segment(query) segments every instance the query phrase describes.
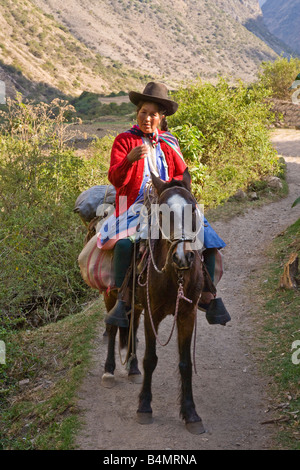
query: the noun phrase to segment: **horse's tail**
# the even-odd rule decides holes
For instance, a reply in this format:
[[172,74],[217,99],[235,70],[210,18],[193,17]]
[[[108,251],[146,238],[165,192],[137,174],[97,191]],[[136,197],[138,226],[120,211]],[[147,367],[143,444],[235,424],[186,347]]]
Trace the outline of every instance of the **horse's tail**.
[[119,335],[120,345],[120,349],[125,349],[128,345],[128,337],[129,329],[127,328],[119,328]]

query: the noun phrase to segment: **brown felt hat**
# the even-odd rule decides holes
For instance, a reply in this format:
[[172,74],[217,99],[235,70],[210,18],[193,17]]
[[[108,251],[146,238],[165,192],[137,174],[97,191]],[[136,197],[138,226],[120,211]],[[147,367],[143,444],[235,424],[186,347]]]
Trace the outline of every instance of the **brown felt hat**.
[[131,102],[137,106],[141,101],[150,102],[161,104],[164,108],[166,112],[164,113],[168,116],[173,114],[177,111],[178,107],[178,103],[173,101],[168,98],[168,90],[166,86],[161,83],[149,82],[142,93],[131,91],[129,93],[129,98]]

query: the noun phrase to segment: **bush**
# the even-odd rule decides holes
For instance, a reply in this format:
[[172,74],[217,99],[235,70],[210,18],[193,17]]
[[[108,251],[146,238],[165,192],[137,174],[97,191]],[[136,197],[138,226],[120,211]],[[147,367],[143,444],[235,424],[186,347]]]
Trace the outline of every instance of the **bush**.
[[90,154],[88,158],[84,161],[84,165],[80,169],[78,173],[78,181],[80,190],[83,191],[87,189],[92,186],[102,184],[110,184],[108,180],[108,173],[110,162],[110,158],[111,148],[115,137],[111,135],[108,135],[102,138],[98,138],[90,144],[89,151],[90,149]]
[[91,291],[82,281],[77,262],[77,258],[81,250],[85,233],[77,215],[73,213],[74,203],[78,195],[86,186],[87,181],[91,182],[89,173],[90,167],[85,170],[85,161],[77,156],[73,150],[65,146],[65,142],[70,138],[66,117],[72,111],[68,104],[56,100],[50,105],[43,103],[38,105],[24,104],[19,94],[17,100],[8,104],[8,111],[2,115],[3,123],[3,134],[0,140],[0,251],[1,261],[0,284],[0,326],[4,327],[36,325],[55,320],[78,310],[82,303],[91,297]]
[[[79,117],[85,120],[95,120],[100,117],[110,115],[123,116],[132,113],[134,110],[134,106],[131,102],[127,103],[124,102],[119,105],[113,102],[107,104],[101,103],[99,99],[100,95],[90,92],[84,91],[78,98],[74,98],[71,102],[75,109]],[[112,93],[108,97],[118,96],[122,96],[125,92],[119,92],[118,94]]]
[[288,59],[283,57],[279,57],[273,62],[270,61],[266,62],[262,62],[261,71],[259,74],[259,82],[262,86],[271,91],[273,97],[279,99],[290,100],[293,92],[289,89],[295,80],[300,71],[300,58],[294,58]]
[[173,97],[179,104],[179,108],[176,114],[169,119],[171,130],[177,137],[192,174],[194,192],[197,198],[208,207],[214,207],[235,193],[238,188],[246,189],[251,184],[269,174],[276,174],[278,170],[278,163],[276,153],[271,144],[267,127],[272,117],[266,99],[269,95],[268,91],[259,86],[249,88],[241,82],[234,88],[230,87],[226,80],[220,79],[216,87],[208,83],[203,84],[200,80],[186,88],[180,88]]

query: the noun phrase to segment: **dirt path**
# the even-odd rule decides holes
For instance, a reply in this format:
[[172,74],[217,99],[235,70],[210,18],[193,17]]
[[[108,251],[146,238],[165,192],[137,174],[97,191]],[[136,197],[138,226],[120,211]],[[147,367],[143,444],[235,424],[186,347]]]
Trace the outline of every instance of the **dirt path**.
[[[179,384],[176,341],[176,335],[166,348],[158,347],[158,365],[153,377],[153,409],[154,423],[148,426],[137,425],[135,416],[140,385],[128,383],[126,373],[118,360],[116,375],[117,383],[113,389],[103,388],[100,383],[107,348],[102,339],[103,325],[101,325],[95,351],[94,366],[87,376],[80,391],[80,405],[85,425],[77,440],[77,449],[110,450],[174,450],[269,449],[272,436],[272,426],[260,424],[271,416],[265,413],[269,404],[266,392],[268,384],[267,379],[259,376],[256,367],[256,360],[251,349],[251,336],[253,332],[250,316],[252,305],[246,291],[247,280],[264,262],[264,247],[281,231],[300,217],[299,205],[291,211],[291,204],[300,194],[300,131],[290,130],[279,130],[274,132],[273,141],[279,152],[285,156],[288,166],[289,197],[258,209],[251,209],[245,214],[226,223],[220,222],[214,224],[214,228],[228,244],[224,251],[225,259],[225,273],[219,285],[218,291],[231,314],[232,320],[226,327],[209,325],[200,311],[198,317],[196,359],[197,374],[193,379],[196,407],[203,420],[207,432],[199,436],[188,434],[179,416],[178,398]],[[161,325],[160,334],[162,339],[167,339],[172,319],[168,319]],[[141,367],[144,344],[143,333],[140,329],[138,353]]]

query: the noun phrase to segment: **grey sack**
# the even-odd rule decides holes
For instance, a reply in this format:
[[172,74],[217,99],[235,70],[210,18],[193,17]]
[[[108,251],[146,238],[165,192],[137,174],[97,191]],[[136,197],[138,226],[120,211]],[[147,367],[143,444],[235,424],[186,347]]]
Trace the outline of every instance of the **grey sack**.
[[75,205],[74,212],[79,214],[82,219],[86,222],[90,222],[97,214],[97,208],[103,204],[115,204],[116,191],[113,185],[97,185],[88,189],[80,194],[76,200]]

